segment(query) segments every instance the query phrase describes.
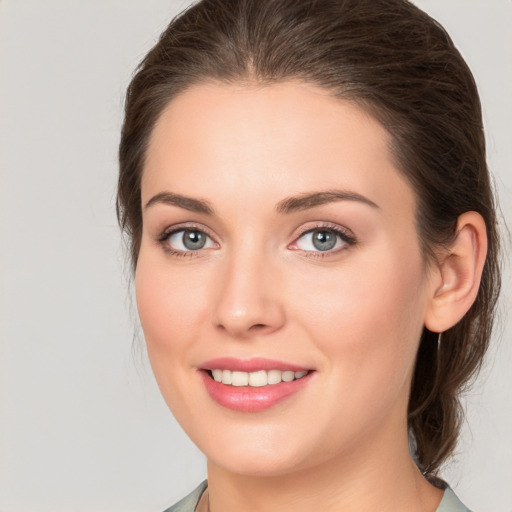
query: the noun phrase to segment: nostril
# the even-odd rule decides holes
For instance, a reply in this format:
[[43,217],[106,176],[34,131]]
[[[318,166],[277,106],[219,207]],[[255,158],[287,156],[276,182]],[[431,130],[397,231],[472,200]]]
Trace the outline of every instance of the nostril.
[[264,324],[258,323],[260,324],[255,324],[250,327],[250,330],[260,330],[266,327],[265,324]]

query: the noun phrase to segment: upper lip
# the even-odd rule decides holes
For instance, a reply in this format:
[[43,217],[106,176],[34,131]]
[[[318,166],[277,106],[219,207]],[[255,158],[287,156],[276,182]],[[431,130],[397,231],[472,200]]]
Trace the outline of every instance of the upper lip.
[[252,372],[263,370],[271,370],[294,371],[294,372],[311,370],[311,368],[277,360],[262,358],[239,359],[231,357],[222,357],[209,360],[202,363],[199,368],[203,370],[209,370],[218,369],[235,371]]

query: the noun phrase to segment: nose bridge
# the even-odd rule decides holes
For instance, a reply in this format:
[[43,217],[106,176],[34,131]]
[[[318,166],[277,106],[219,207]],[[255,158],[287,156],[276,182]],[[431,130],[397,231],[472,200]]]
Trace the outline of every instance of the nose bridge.
[[262,244],[247,240],[232,249],[224,262],[224,267],[219,277],[220,283],[214,318],[215,325],[236,337],[244,338],[257,333],[270,333],[280,328],[284,322],[284,310],[276,281],[277,270],[270,251],[265,251]]

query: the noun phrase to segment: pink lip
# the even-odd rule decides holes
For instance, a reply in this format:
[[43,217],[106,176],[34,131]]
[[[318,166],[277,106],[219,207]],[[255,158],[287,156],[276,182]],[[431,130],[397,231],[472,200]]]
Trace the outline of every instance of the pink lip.
[[289,382],[282,382],[278,384],[259,387],[244,386],[238,387],[223,384],[215,381],[207,370],[214,369],[225,369],[248,372],[262,370],[280,369],[279,370],[303,371],[309,369],[288,363],[264,359],[241,360],[230,358],[220,358],[208,361],[202,364],[199,372],[208,393],[212,399],[220,405],[229,409],[242,412],[259,412],[270,408],[303,389],[311,380],[314,371],[299,379]]
[[253,358],[244,360],[228,357],[224,357],[206,361],[200,365],[200,369],[205,369],[209,370],[214,369],[228,369],[234,371],[252,372],[262,370],[266,370],[266,371],[275,369],[285,371],[300,371],[311,370],[311,368],[307,368],[281,361],[262,358]]

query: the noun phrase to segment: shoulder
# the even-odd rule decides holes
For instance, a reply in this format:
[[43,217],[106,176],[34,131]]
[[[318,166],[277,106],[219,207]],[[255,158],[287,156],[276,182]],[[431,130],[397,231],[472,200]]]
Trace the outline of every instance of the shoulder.
[[175,504],[169,508],[163,512],[194,512],[198,502],[201,496],[207,487],[207,481],[205,480],[191,493]]
[[458,498],[450,487],[446,486],[443,498],[436,511],[437,512],[471,512]]

